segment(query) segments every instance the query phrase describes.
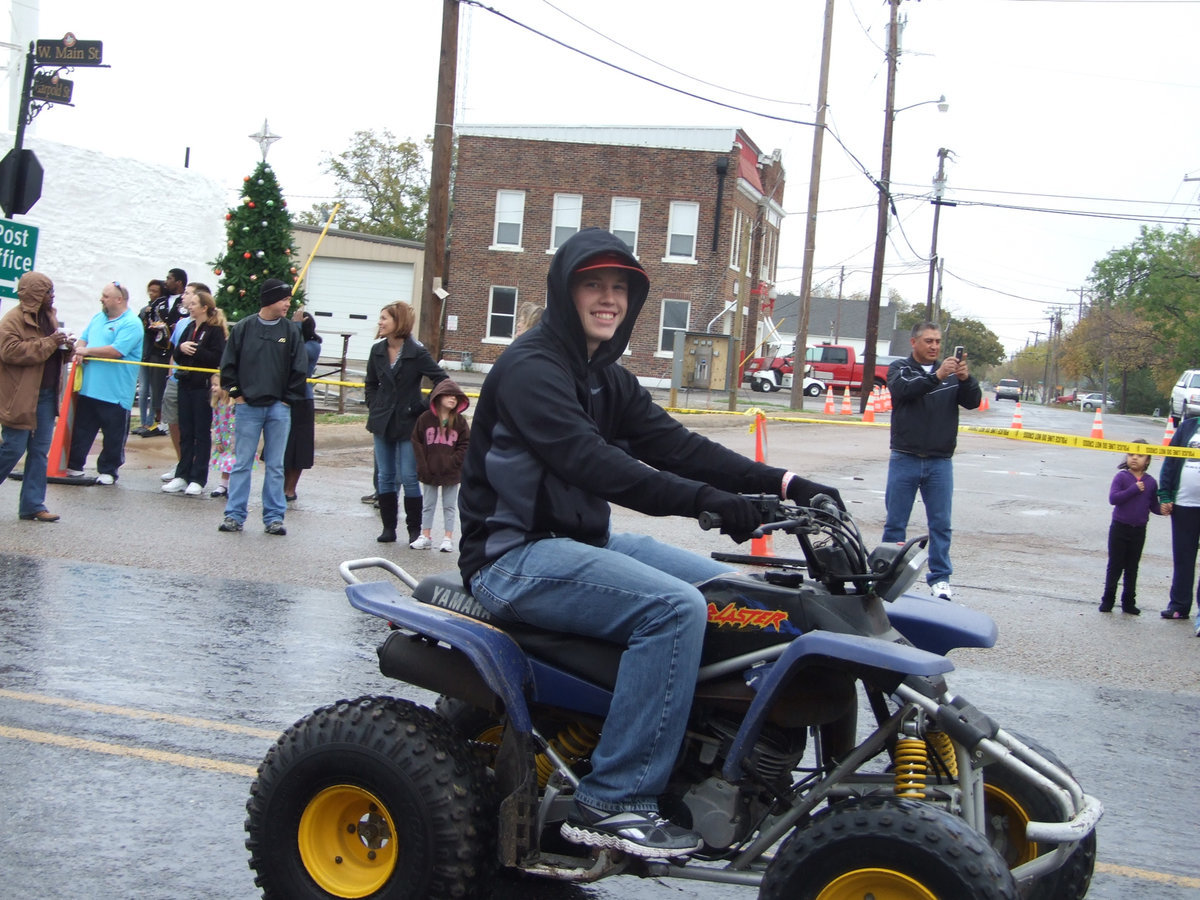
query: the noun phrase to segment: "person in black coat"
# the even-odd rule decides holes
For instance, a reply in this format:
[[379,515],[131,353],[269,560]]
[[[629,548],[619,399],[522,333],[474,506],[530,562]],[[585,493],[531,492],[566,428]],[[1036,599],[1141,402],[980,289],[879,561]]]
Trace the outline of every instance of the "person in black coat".
[[190,369],[218,369],[227,341],[227,326],[224,315],[216,306],[213,296],[207,291],[196,289],[191,322],[186,326],[174,351],[174,363],[187,368],[177,371],[181,455],[173,479],[162,487],[163,492],[200,496],[207,481],[211,448],[211,426],[213,410],[210,402],[211,372],[190,371]]
[[415,420],[427,409],[421,393],[422,378],[427,378],[435,385],[448,377],[412,333],[415,318],[411,305],[398,301],[382,308],[379,320],[380,340],[372,346],[367,363],[365,390],[368,409],[367,430],[374,435],[375,462],[378,470],[377,495],[383,529],[377,540],[381,542],[396,542],[399,490],[403,487],[405,517],[409,543],[420,535],[422,501],[411,435]]

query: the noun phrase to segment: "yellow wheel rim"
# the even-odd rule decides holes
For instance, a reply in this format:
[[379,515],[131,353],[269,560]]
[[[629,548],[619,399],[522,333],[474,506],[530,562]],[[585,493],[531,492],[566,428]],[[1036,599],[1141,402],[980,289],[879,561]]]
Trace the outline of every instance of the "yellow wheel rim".
[[395,869],[398,853],[395,825],[385,806],[369,791],[353,785],[336,785],[320,792],[307,805],[301,817],[298,833],[298,848],[303,864],[320,889],[333,896],[341,898],[360,898],[370,895],[385,884]]
[[988,824],[988,836],[1010,869],[1015,868],[1039,856],[1039,845],[1026,839],[1026,826],[1031,819],[1022,806],[1011,794],[991,784],[985,784],[985,807]]
[[914,879],[902,873],[889,869],[865,868],[855,870],[842,875],[831,882],[818,894],[816,900],[863,900],[868,897],[874,900],[938,900],[937,896]]

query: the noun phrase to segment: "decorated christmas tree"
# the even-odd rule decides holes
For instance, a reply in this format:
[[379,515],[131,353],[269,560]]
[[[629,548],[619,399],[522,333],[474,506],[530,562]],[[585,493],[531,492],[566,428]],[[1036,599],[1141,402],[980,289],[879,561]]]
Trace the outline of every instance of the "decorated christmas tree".
[[[260,286],[265,279],[276,278],[290,284],[295,283],[301,262],[297,260],[297,249],[292,242],[292,222],[273,170],[264,160],[256,168],[253,174],[244,178],[240,202],[227,213],[227,249],[223,256],[213,262],[214,271],[220,278],[217,301],[232,323],[258,311]],[[302,290],[297,290],[293,298],[293,306],[303,304]]]

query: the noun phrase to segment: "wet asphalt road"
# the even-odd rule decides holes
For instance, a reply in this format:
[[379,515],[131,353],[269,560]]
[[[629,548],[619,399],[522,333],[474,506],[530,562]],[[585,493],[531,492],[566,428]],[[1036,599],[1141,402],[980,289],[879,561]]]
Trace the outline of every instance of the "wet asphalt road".
[[[257,896],[242,845],[245,798],[254,769],[280,730],[318,705],[371,692],[421,698],[421,694],[378,675],[374,652],[384,625],[346,605],[335,570],[337,560],[378,553],[371,510],[356,501],[370,482],[370,457],[352,438],[325,437],[318,468],[304,477],[287,538],[218,534],[219,501],[163,496],[157,489],[163,449],[134,445],[118,489],[51,486],[50,504],[65,520],[53,527],[0,519],[0,810],[0,861],[5,897],[247,898]],[[1200,744],[1200,643],[1184,624],[1095,613],[1095,583],[1103,568],[1107,487],[1117,456],[972,437],[962,440],[957,463],[955,580],[959,599],[994,615],[1002,627],[998,648],[961,654],[950,685],[1003,723],[1054,749],[1106,806],[1091,898],[1200,898],[1194,842],[1200,824],[1195,783]],[[886,431],[772,425],[770,461],[818,472],[837,454],[837,484],[867,531],[878,533]],[[752,889],[618,879],[590,886],[501,882],[496,896],[534,898],[753,897]],[[1143,605],[1153,614],[1163,592],[1165,523],[1153,522],[1143,567]],[[620,514],[616,527],[643,528],[702,551],[724,548],[689,525]],[[450,567],[456,556],[386,548],[388,554],[418,573]],[[743,422],[703,426],[722,441],[752,452]],[[1133,420],[1109,427],[1147,433],[1152,426]],[[15,505],[15,484],[0,488],[0,504]],[[1072,421],[1066,413],[1052,419],[1063,431]]]

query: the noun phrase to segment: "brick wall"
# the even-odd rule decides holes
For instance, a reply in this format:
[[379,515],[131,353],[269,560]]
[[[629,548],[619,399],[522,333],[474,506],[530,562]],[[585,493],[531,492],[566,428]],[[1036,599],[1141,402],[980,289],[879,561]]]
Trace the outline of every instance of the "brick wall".
[[[727,153],[603,144],[572,143],[460,134],[452,208],[447,313],[458,317],[458,331],[445,333],[444,348],[470,351],[477,363],[492,363],[507,344],[484,342],[491,286],[516,287],[519,302],[545,302],[554,195],[559,192],[583,195],[581,227],[610,228],[611,203],[614,196],[640,199],[637,255],[650,277],[651,292],[636,326],[624,364],[639,376],[653,378],[669,376],[670,360],[655,356],[660,338],[661,301],[665,298],[691,301],[689,330],[700,331],[730,303],[740,274],[729,268],[734,205],[753,221],[756,214],[755,201],[737,188],[738,154],[733,148]],[[670,206],[674,200],[699,203],[695,264],[665,262]],[[525,191],[521,252],[491,250],[498,190]],[[717,159],[728,157],[715,252],[713,242],[718,186]],[[764,170],[764,184],[774,189],[774,180],[783,178],[778,162]],[[725,331],[725,319],[717,319],[712,331]],[[782,202],[782,185],[774,191],[773,201]],[[752,274],[757,274],[757,244]]]

